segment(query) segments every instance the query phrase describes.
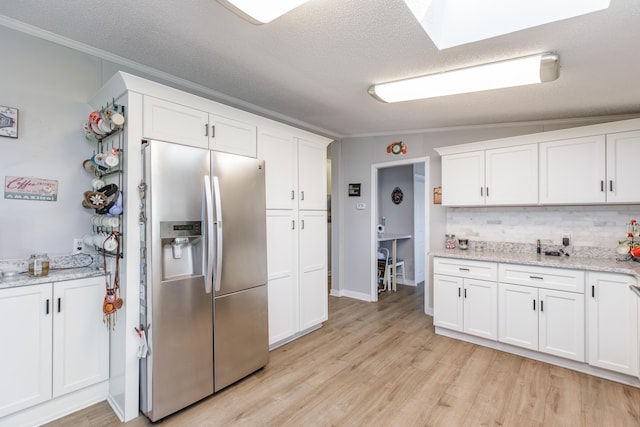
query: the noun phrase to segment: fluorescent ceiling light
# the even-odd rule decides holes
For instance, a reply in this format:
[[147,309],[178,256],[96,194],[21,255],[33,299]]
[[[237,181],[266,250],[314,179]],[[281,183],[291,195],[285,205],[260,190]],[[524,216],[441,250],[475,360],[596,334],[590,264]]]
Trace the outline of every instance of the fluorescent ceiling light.
[[609,8],[610,0],[508,0],[404,0],[407,5],[439,50],[478,41],[549,23],[571,18]]
[[532,84],[552,81],[558,78],[558,55],[551,53],[543,53],[534,55],[497,62],[396,81],[374,85],[369,88],[369,93],[377,99],[383,102],[395,102],[436,97]]
[[297,7],[305,3],[310,0],[217,0],[222,4],[242,17],[252,23],[257,24],[261,24],[268,23],[292,10]]

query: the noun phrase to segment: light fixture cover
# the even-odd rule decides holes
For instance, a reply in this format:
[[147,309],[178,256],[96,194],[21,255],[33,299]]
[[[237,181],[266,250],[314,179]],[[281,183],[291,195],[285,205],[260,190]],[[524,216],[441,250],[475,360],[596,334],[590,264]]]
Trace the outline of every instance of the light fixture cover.
[[401,80],[373,85],[369,88],[370,95],[383,102],[396,102],[444,96],[533,84],[552,81],[558,78],[558,69],[559,55],[552,53],[542,53],[533,55],[444,72]]
[[248,21],[255,24],[261,24],[268,23],[310,0],[217,0],[223,5]]

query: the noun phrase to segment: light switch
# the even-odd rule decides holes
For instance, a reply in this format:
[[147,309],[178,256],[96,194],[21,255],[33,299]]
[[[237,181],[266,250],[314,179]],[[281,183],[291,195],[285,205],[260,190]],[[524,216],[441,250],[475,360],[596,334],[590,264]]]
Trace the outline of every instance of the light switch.
[[359,210],[364,210],[366,208],[366,204],[364,203],[357,203],[356,205],[356,209]]

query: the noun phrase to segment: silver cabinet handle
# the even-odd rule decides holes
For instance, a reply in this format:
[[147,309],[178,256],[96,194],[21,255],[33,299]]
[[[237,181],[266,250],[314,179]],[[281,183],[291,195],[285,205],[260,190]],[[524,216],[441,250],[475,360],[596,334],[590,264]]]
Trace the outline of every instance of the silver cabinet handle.
[[301,200],[304,201],[304,191],[301,191]]
[[470,270],[469,268],[465,268],[459,267],[459,271],[469,272]]
[[301,220],[301,229],[304,230],[305,228],[305,221],[303,220]]
[[291,229],[294,230],[295,230],[295,220],[293,220],[291,221],[292,225]]
[[611,179],[609,182],[609,191],[612,192],[613,192],[613,182]]
[[205,127],[205,136],[208,136],[208,124],[205,124],[204,129]]
[[544,278],[539,276],[530,276],[530,279],[540,280],[544,280]]
[[295,200],[295,191],[293,190],[291,190],[291,200]]
[[212,129],[211,133],[211,137],[214,138],[215,138],[215,125],[212,125],[211,128]]
[[604,189],[604,180],[601,180],[601,192],[602,192],[606,191]]

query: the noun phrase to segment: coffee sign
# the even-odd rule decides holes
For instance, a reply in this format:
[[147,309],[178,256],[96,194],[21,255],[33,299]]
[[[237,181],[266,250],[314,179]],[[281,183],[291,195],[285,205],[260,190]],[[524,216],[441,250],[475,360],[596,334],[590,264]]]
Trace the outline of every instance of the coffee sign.
[[58,180],[50,180],[31,177],[23,177],[5,176],[4,195],[5,199],[27,200],[38,201],[57,201],[58,187]]

